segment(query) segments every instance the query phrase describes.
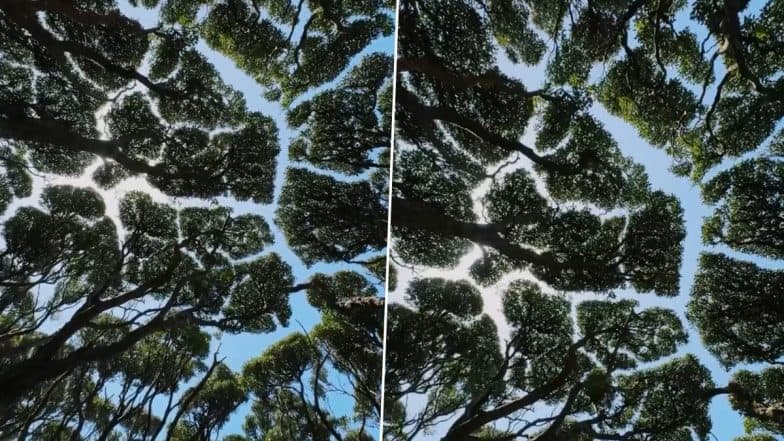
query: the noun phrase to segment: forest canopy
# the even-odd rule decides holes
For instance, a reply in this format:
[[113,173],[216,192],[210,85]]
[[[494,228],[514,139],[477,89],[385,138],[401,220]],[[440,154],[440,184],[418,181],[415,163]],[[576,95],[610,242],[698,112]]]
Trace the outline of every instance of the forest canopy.
[[[510,1],[400,0],[395,125],[396,143],[392,206],[392,259],[405,276],[389,306],[385,406],[387,440],[708,440],[711,436],[710,405],[722,396],[745,421],[746,434],[737,440],[772,440],[784,434],[782,348],[781,202],[782,72],[784,5],[779,1],[705,0]],[[712,212],[702,223],[703,252],[694,279],[681,286],[686,223],[680,199],[651,186],[646,170],[663,164],[637,164],[627,152],[650,147],[662,149],[671,158],[671,172],[692,182]],[[703,360],[683,350],[693,325],[701,343],[732,374],[727,384],[717,384]],[[610,133],[604,113],[628,123],[648,145],[632,145]],[[688,312],[660,306],[651,296],[675,297],[688,294]]]
[[[368,48],[393,32],[391,3],[380,1],[131,0],[11,1],[0,4],[0,209],[3,213],[0,281],[0,438],[54,440],[367,440],[376,438],[380,408],[383,290],[392,71],[392,56]],[[231,367],[219,349],[218,334],[260,334],[291,326],[301,312],[291,308],[293,295],[303,295],[322,320],[313,329],[301,329]],[[216,57],[225,57],[255,81],[267,104],[256,109],[215,63]],[[244,418],[243,433],[224,436],[225,424]],[[320,262],[339,262],[338,271],[307,269]],[[280,120],[296,135],[282,140]],[[334,410],[334,401],[345,403],[348,411]],[[138,12],[155,20],[152,26],[137,16]],[[345,238],[335,231],[352,230]]]

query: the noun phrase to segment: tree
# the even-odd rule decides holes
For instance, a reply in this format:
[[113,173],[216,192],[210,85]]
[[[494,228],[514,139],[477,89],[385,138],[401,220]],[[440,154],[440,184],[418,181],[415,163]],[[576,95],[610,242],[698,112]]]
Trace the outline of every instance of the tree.
[[[278,0],[265,4],[265,14],[260,14],[261,3],[230,0],[212,6],[204,23],[204,39],[212,46],[231,57],[240,67],[248,72],[261,84],[269,87],[268,98],[281,98],[288,103],[305,91],[333,80],[347,67],[352,57],[356,56],[377,37],[390,35],[393,31],[392,17],[389,12],[394,6],[394,2],[374,0],[357,2],[303,1],[294,2]],[[165,12],[172,14],[172,20],[195,22],[198,8],[205,1],[185,2],[175,1]],[[296,30],[300,24],[303,30],[296,35]]]
[[[639,134],[653,145],[664,149],[673,157],[673,171],[691,178],[699,187],[705,203],[713,208],[713,214],[705,219],[702,230],[706,250],[701,257],[687,316],[696,324],[705,345],[729,370],[745,363],[762,363],[761,371],[736,370],[725,390],[733,406],[750,421],[748,426],[781,434],[780,398],[761,392],[775,390],[780,367],[782,330],[776,314],[781,308],[777,292],[781,282],[779,271],[765,268],[761,261],[768,258],[778,270],[782,256],[780,216],[782,212],[780,192],[782,175],[781,150],[784,88],[780,25],[784,12],[779,2],[754,3],[742,0],[700,1],[648,1],[569,4],[571,31],[559,26],[567,20],[565,11],[553,18],[559,24],[551,34],[569,56],[556,56],[549,67],[556,75],[553,84],[569,84],[589,91],[608,111],[635,126]],[[610,35],[599,48],[596,40],[578,31],[582,29],[602,29]],[[598,62],[607,64],[606,71],[593,81],[586,73]]]
[[[276,215],[276,220],[283,230],[292,249],[309,265],[319,260],[330,262],[350,261],[357,256],[382,249],[386,246],[387,234],[388,155],[391,125],[391,89],[392,59],[385,55],[376,52],[362,59],[357,66],[351,69],[337,88],[322,92],[290,109],[287,118],[291,125],[304,128],[302,135],[293,141],[290,156],[297,161],[306,161],[326,171],[360,176],[359,180],[341,181],[333,175],[304,168],[289,168]],[[345,117],[335,119],[334,114],[341,114]]]
[[[295,290],[289,266],[273,252],[246,263],[233,264],[230,258],[239,259],[259,253],[271,241],[268,224],[259,216],[234,216],[225,208],[187,208],[178,213],[168,206],[154,202],[147,193],[129,192],[120,204],[120,220],[127,235],[120,241],[112,220],[105,216],[103,202],[93,190],[70,187],[48,187],[43,192],[41,205],[46,211],[31,207],[20,208],[6,223],[5,227],[3,345],[4,353],[21,355],[19,360],[4,369],[0,377],[5,393],[2,400],[4,404],[12,403],[42,382],[51,380],[81,364],[115,357],[152,333],[188,325],[212,326],[231,332],[273,330],[278,322],[285,324],[289,318],[288,295]],[[55,332],[43,334],[37,332],[51,316],[72,307],[74,313]],[[109,341],[85,341],[72,348],[72,337],[89,328],[99,337],[102,328],[116,335]],[[47,284],[55,287],[48,299],[33,295],[33,290]],[[101,317],[111,312],[119,321],[101,322]]]
[[[209,350],[209,336],[195,327],[152,334],[130,350],[108,361],[84,364],[68,375],[61,375],[46,388],[33,392],[29,398],[4,419],[3,432],[18,433],[20,439],[69,439],[73,436],[92,437],[96,439],[123,439],[123,434],[141,439],[153,439],[167,430],[163,423],[170,414],[178,414],[167,436],[172,436],[176,421],[188,411],[195,395],[200,390],[208,391],[216,372],[226,373],[228,369],[215,358],[209,366],[204,362]],[[200,372],[204,372],[191,394],[177,398],[181,383],[197,376]],[[151,412],[155,399],[167,402],[160,418]],[[99,337],[103,339],[117,339],[125,330],[120,328]],[[105,388],[110,385],[118,390],[113,400],[105,396]],[[95,339],[89,332],[83,332],[80,339]],[[113,318],[105,316],[104,322],[118,322]],[[221,425],[226,420],[214,422]]]
[[[416,279],[406,290],[407,305],[390,304],[387,388],[388,423],[393,427],[388,439],[411,439],[419,432],[425,433],[448,420],[442,440],[503,440],[526,439],[549,440],[582,439],[691,439],[691,431],[704,440],[710,428],[707,402],[696,398],[714,386],[709,373],[693,356],[675,358],[652,367],[642,367],[674,353],[687,336],[674,312],[661,308],[640,308],[635,301],[588,300],[574,305],[561,296],[543,292],[535,282],[520,280],[512,283],[503,295],[503,313],[512,330],[506,342],[499,342],[495,320],[483,312],[480,293],[469,281],[448,281],[441,279]],[[428,400],[420,412],[409,416],[399,400],[409,394],[424,394]]]
[[[396,249],[411,262],[443,266],[454,265],[471,242],[501,251],[514,267],[530,267],[548,282],[569,289],[611,290],[631,281],[639,290],[673,294],[677,291],[677,267],[683,230],[680,224],[680,209],[673,198],[650,190],[643,170],[621,155],[617,145],[585,108],[578,93],[527,91],[522,83],[502,75],[494,65],[491,38],[496,17],[505,11],[490,11],[487,17],[460,1],[441,4],[401,3],[401,34],[399,69],[407,75],[399,80],[397,126],[399,140],[416,148],[399,153],[400,172],[396,174],[393,217],[397,240]],[[489,219],[477,224],[469,192],[487,177],[486,167],[519,158],[529,159],[532,167],[518,167],[510,176],[491,176],[492,188],[483,199]],[[542,155],[517,140],[524,132],[527,122],[533,115],[535,103],[544,114],[538,149],[551,151]],[[444,36],[446,24],[415,16],[414,9],[429,16],[440,14],[439,20],[456,20],[452,25],[470,30],[454,36]],[[606,220],[576,205],[579,203],[602,209],[619,209],[623,215]],[[523,53],[533,48],[517,46],[510,42],[527,39],[522,34],[492,41],[509,42],[508,51]],[[647,240],[655,244],[644,258],[633,256]],[[555,114],[557,108],[574,110],[565,125]],[[535,174],[544,179],[548,197],[542,196],[535,186]],[[523,206],[504,206],[504,198],[531,200]],[[451,66],[458,60],[470,60],[478,66]],[[461,43],[442,47],[440,41],[452,38]],[[586,244],[585,249],[567,251],[575,242]],[[575,231],[575,237],[562,236],[564,230]],[[587,222],[584,231],[573,227]],[[645,261],[658,269],[644,268]]]
[[[251,441],[300,439],[317,440],[375,440],[374,428],[379,417],[381,405],[380,389],[383,311],[383,304],[374,286],[358,273],[344,271],[331,275],[317,274],[310,280],[307,294],[308,300],[322,311],[323,321],[308,333],[296,333],[270,347],[264,354],[248,362],[243,368],[243,378],[253,401],[251,414],[246,418],[244,439]],[[333,395],[349,395],[354,403],[354,423],[347,418],[335,414],[326,403]],[[335,378],[334,371],[342,373],[342,378]]]
[[[363,262],[355,276],[371,286],[383,278],[377,255],[387,243],[378,232],[386,229],[385,167],[390,129],[391,59],[383,54],[363,54],[370,42],[391,32],[389,4],[375,1],[355,3],[168,0],[129,0],[130,5],[153,9],[160,15],[156,25],[146,28],[111,0],[9,2],[0,6],[0,140],[2,152],[0,207],[5,214],[0,264],[0,436],[42,439],[215,439],[239,405],[252,396],[247,376],[234,372],[216,356],[208,362],[213,333],[265,333],[290,323],[289,296],[314,290],[323,273],[297,282],[290,263],[271,249],[276,228],[282,228],[293,250],[309,265],[322,261]],[[380,315],[361,312],[383,304],[374,291],[355,300],[311,300],[324,311],[323,331],[311,330],[314,349],[331,354],[321,373],[332,378],[356,378],[356,414],[371,431],[379,412],[367,402],[379,388],[380,336],[369,340],[367,327],[380,329]],[[288,153],[298,163],[289,176],[307,168],[307,178],[324,183],[324,192],[343,197],[338,208],[289,178],[282,191],[275,187],[280,147],[275,120],[247,106],[244,98],[212,64],[201,43],[235,61],[258,81],[269,98],[280,100],[298,136]],[[367,225],[355,225],[348,250],[335,233],[314,236],[329,253],[305,251],[308,245],[282,213],[276,226],[259,214],[236,214],[230,206],[242,200],[260,206],[322,206],[338,224],[356,210],[366,212]],[[118,215],[108,209],[98,190],[120,197]],[[47,185],[46,178],[69,177],[73,185]],[[331,88],[303,101],[302,94],[329,83]],[[125,191],[122,184],[141,178],[138,191]],[[350,341],[366,353],[347,352]],[[357,431],[353,422],[346,422],[343,430]],[[275,357],[277,345],[261,357]],[[358,192],[364,199],[346,197]]]
[[[692,356],[660,362],[675,346],[647,361],[653,364],[616,375],[588,344],[571,349],[595,363],[565,379],[555,370],[543,375],[563,390],[515,384],[513,368],[499,368],[496,389],[481,383],[493,377],[483,368],[515,351],[514,337],[498,339],[494,321],[481,314],[481,308],[456,313],[454,304],[472,284],[490,287],[514,277],[527,277],[555,297],[564,292],[614,293],[618,289],[672,296],[679,292],[681,242],[685,236],[681,208],[675,197],[650,189],[643,167],[626,158],[595,116],[597,105],[635,126],[643,138],[673,156],[674,171],[699,181],[723,159],[755,151],[763,155],[720,173],[701,186],[707,201],[718,207],[703,229],[707,241],[775,258],[779,212],[778,135],[774,135],[767,152],[758,150],[780,120],[780,33],[776,31],[782,10],[775,1],[740,17],[748,1],[504,1],[482,2],[403,0],[399,5],[400,27],[396,111],[396,149],[392,207],[393,251],[400,265],[449,269],[481,254],[469,267],[472,281],[442,288],[438,303],[421,303],[426,278],[410,283],[403,304],[390,306],[387,420],[390,439],[409,439],[422,430],[440,430],[446,439],[704,439],[711,428],[704,409],[714,396],[728,394],[734,407],[761,429],[778,433],[780,401],[775,395],[777,367],[761,373],[740,371],[728,385],[715,387],[707,370]],[[776,274],[708,254],[702,261],[689,314],[710,348],[737,361],[763,361],[755,350],[777,359]],[[578,320],[576,331],[565,325],[563,345],[545,344],[560,356],[554,365],[568,368],[569,345],[587,338]],[[614,398],[600,406],[579,408],[582,397],[604,382]],[[514,68],[524,65],[538,69],[546,76],[541,85],[523,81]],[[577,301],[572,309],[624,305],[634,297],[617,302],[606,300]],[[412,353],[409,336],[431,335],[434,347]],[[505,309],[502,321],[514,330],[527,325]],[[672,395],[673,384],[683,384],[689,395]],[[402,405],[414,395],[422,404],[409,409]],[[702,104],[709,90],[717,94],[712,104]],[[641,406],[615,414],[618,404]],[[695,32],[685,25],[705,26],[707,32]],[[694,21],[680,21],[688,7]],[[728,313],[733,327],[717,319]],[[725,63],[724,73],[715,65],[721,56]],[[488,397],[477,402],[475,387]],[[520,361],[524,373],[536,369]],[[672,345],[684,342],[672,334]]]

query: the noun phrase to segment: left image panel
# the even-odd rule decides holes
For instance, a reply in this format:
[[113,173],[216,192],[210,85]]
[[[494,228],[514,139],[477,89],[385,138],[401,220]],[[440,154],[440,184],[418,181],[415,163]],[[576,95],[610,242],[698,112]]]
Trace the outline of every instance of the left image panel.
[[310,0],[2,0],[0,8],[0,440],[357,441],[378,440],[388,207],[394,2],[389,0],[332,1]]

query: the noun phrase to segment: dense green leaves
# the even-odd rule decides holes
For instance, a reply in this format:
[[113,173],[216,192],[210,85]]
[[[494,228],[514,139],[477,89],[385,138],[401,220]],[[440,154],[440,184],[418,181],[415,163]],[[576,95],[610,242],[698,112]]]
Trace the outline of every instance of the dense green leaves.
[[[573,291],[605,291],[630,286],[640,291],[669,295],[677,293],[683,227],[677,200],[650,189],[643,168],[624,157],[613,139],[587,111],[584,92],[562,89],[529,91],[524,83],[497,70],[490,40],[509,50],[511,60],[536,61],[541,54],[525,25],[530,10],[524,4],[494,4],[489,8],[476,8],[462,1],[438,4],[414,2],[400,4],[401,35],[399,69],[405,73],[397,83],[397,127],[400,150],[397,154],[392,213],[396,252],[408,263],[453,268],[474,245],[481,246],[485,257],[473,266],[478,279],[498,280],[501,274],[515,269],[530,269],[539,279],[558,289]],[[538,145],[541,153],[518,141],[537,114],[541,115]],[[608,56],[607,48],[597,48],[587,61]],[[457,41],[472,34],[473,41],[442,47],[442,41]],[[605,26],[601,13],[583,26]],[[620,6],[601,5],[608,8],[607,14],[624,12]],[[603,217],[590,209],[613,210],[612,216]],[[453,29],[461,29],[461,36],[444,35]],[[484,205],[480,212],[475,205],[477,198]],[[580,42],[589,44],[587,34]]]
[[[711,392],[713,386],[708,371],[690,356],[652,368],[628,372],[639,363],[655,362],[676,352],[678,345],[687,339],[679,318],[669,310],[658,308],[641,309],[634,301],[588,301],[575,305],[577,321],[573,323],[572,304],[561,296],[544,292],[534,283],[524,280],[513,282],[503,294],[503,314],[511,332],[505,340],[500,339],[493,318],[482,313],[483,302],[478,291],[467,281],[452,282],[441,279],[415,279],[407,288],[406,305],[390,304],[386,401],[389,439],[403,439],[438,427],[441,415],[456,415],[447,425],[444,440],[464,439],[469,434],[486,433],[495,424],[502,423],[518,436],[535,433],[534,427],[521,422],[543,408],[553,408],[553,416],[539,419],[543,432],[551,436],[569,433],[574,440],[578,437],[625,437],[632,433],[645,437],[655,434],[679,439],[693,429],[704,440],[710,427],[707,402],[692,398]],[[396,400],[403,400],[411,394],[427,394],[428,405],[420,410],[403,410]]]
[[736,373],[728,387],[733,393],[730,400],[733,407],[747,418],[747,431],[751,432],[757,429],[762,429],[778,434],[784,430],[784,420],[781,412],[783,408],[782,395],[784,383],[784,372],[779,365],[765,369],[760,372],[754,372],[743,370]]
[[[633,429],[642,432],[650,431],[655,433],[666,427],[674,427],[674,430],[664,432],[665,439],[692,439],[687,429],[693,430],[699,439],[707,439],[711,424],[708,414],[708,403],[698,398],[713,387],[709,371],[693,356],[687,356],[663,364],[658,367],[627,376],[622,376],[619,382],[619,388],[626,403],[638,403],[637,413]],[[627,411],[620,415],[620,423],[624,423],[631,416]]]
[[239,405],[246,400],[246,392],[239,379],[224,363],[218,363],[213,366],[209,376],[196,387],[185,392],[183,402],[187,403],[182,409],[183,413],[178,425],[174,426],[172,439],[178,440],[197,439],[212,439]]
[[[695,323],[706,346],[728,369],[743,363],[779,364],[781,360],[781,318],[777,316],[780,286],[781,174],[779,143],[782,113],[782,72],[780,21],[783,12],[779,2],[717,1],[698,1],[685,2],[634,2],[620,23],[622,51],[613,54],[610,69],[598,76],[593,88],[600,103],[610,112],[635,126],[642,137],[671,154],[675,172],[692,177],[713,212],[703,220],[702,237],[705,245],[725,248],[703,252],[692,290],[688,316]],[[766,369],[760,374],[740,372],[722,393],[728,393],[733,406],[751,422],[746,429],[751,434],[743,439],[767,439],[767,433],[755,433],[755,429],[780,434],[782,429],[775,416],[779,403],[757,395],[764,382],[775,385],[774,375]]]
[[[289,245],[308,266],[316,262],[356,261],[369,253],[381,251],[386,245],[389,154],[390,109],[389,101],[392,60],[386,55],[374,53],[363,57],[357,65],[350,69],[337,87],[321,92],[289,109],[287,116],[289,124],[302,129],[298,137],[293,140],[289,150],[290,159],[315,166],[318,170],[302,167],[292,167],[288,169],[276,213],[276,221],[283,231]],[[342,174],[357,176],[347,180]]]
[[[289,123],[293,126],[306,126],[300,136],[290,148],[290,155],[297,160],[306,160],[322,168],[349,174],[359,174],[369,169],[376,168],[388,169],[388,165],[375,158],[379,150],[388,148],[391,128],[385,117],[388,113],[382,109],[383,91],[392,87],[388,82],[391,77],[392,60],[384,54],[374,53],[362,59],[360,63],[350,71],[341,83],[339,88],[323,92],[293,108],[288,115]],[[344,114],[345,118],[335,118],[335,114]]]
[[[308,283],[308,301],[323,312],[323,320],[310,333],[295,333],[269,347],[262,355],[247,362],[243,368],[243,381],[253,401],[251,414],[247,416],[244,426],[246,437],[251,440],[285,440],[299,438],[311,440],[346,439],[370,440],[380,412],[381,340],[383,305],[372,285],[358,273],[340,272],[332,276],[317,274]],[[346,394],[354,400],[354,419],[361,424],[355,426],[349,418],[335,414],[328,404],[335,395]],[[352,386],[345,390],[332,375],[333,369],[346,376]]]
[[[598,118],[605,111],[631,125],[644,140],[672,156],[673,173],[692,178],[712,212],[701,229],[706,244],[770,258],[779,258],[782,90],[778,1],[754,5],[745,1],[617,1],[429,2],[401,1],[396,113],[396,154],[392,209],[395,262],[408,273],[470,277],[482,287],[489,314],[449,315],[465,291],[480,296],[469,282],[442,282],[437,300],[444,314],[411,293],[431,285],[411,281],[400,304],[390,308],[390,389],[388,399],[390,439],[404,439],[436,429],[443,440],[490,439],[625,439],[706,440],[712,427],[707,411],[714,396],[726,395],[749,421],[766,422],[748,429],[751,437],[777,433],[776,402],[764,396],[744,401],[762,380],[715,387],[708,370],[689,354],[663,362],[678,351],[687,338],[677,314],[665,308],[641,309],[634,297],[638,292],[677,297],[681,287],[681,256],[686,232],[681,201],[650,186],[645,168],[623,154],[639,147],[614,138]],[[700,262],[688,314],[707,346],[728,368],[744,362],[780,363],[777,293],[780,287],[778,263],[751,264],[752,256],[722,256],[709,249]],[[447,342],[466,341],[457,336],[481,322],[498,329],[476,338],[486,348],[499,344],[498,358],[477,356],[486,367],[477,381],[469,349],[443,343],[413,354],[411,333]],[[619,301],[580,297],[585,293],[619,295]],[[405,409],[410,393],[426,405]],[[494,313],[501,291],[504,317]]]
[[279,200],[280,205],[276,214],[276,220],[286,234],[288,245],[309,265],[319,260],[332,261],[347,261],[358,255],[383,248],[386,240],[386,230],[384,216],[385,208],[377,191],[366,181],[344,182],[331,177],[300,168],[290,168],[287,173],[287,180]]
[[[391,34],[393,29],[389,3],[376,0],[353,2],[312,1],[295,3],[288,1],[275,0],[255,3],[238,0],[224,0],[212,5],[204,22],[203,32],[205,40],[214,48],[232,58],[238,65],[260,83],[270,88],[268,98],[283,98],[284,103],[290,103],[296,96],[313,87],[321,85],[334,79],[348,66],[350,60],[379,36]],[[263,6],[265,14],[259,12]]]
[[699,271],[696,278],[689,307],[689,317],[698,327],[705,343],[725,364],[730,365],[745,362],[778,362],[784,355],[781,310],[781,292],[779,288],[784,281],[781,271],[771,270],[721,254],[704,254],[701,258]]
[[784,258],[784,244],[781,239],[782,231],[779,216],[784,209],[780,195],[784,173],[784,167],[780,162],[762,158],[758,158],[735,165],[732,169],[719,173],[703,186],[704,197],[709,203],[717,205],[712,217],[707,218],[703,226],[703,239],[710,243],[725,244],[739,251],[756,254],[776,259]]
[[[313,353],[328,359],[314,378],[353,382],[355,392],[344,398],[356,407],[329,417],[342,432],[324,431],[325,426],[311,425],[301,438],[370,440],[378,421],[382,314],[377,288],[384,273],[377,255],[386,245],[386,196],[391,102],[391,58],[382,54],[363,54],[369,45],[392,31],[389,2],[331,2],[159,0],[96,0],[31,2],[14,0],[0,4],[0,208],[4,214],[0,272],[0,438],[96,440],[216,440],[242,403],[256,394],[246,376],[231,371],[238,361],[208,360],[217,333],[268,333],[295,320],[289,296],[304,291],[324,319],[307,337]],[[216,61],[225,55],[259,82],[258,93],[281,100],[253,110]],[[309,275],[297,259],[273,242],[280,229],[305,262],[362,260],[359,272]],[[296,133],[288,156],[299,162],[282,190],[274,187],[281,172],[279,130],[269,112],[286,113]],[[255,404],[253,414],[279,413],[283,427],[299,418],[295,406],[274,400]],[[302,231],[298,216],[311,217],[324,230]],[[336,394],[325,392],[320,405],[329,413]],[[270,224],[269,207],[280,207],[279,225]],[[128,16],[129,6],[148,8],[143,17]],[[289,349],[269,348],[273,359]],[[309,91],[330,84],[315,97]],[[310,192],[314,181],[322,191]]]
[[667,148],[668,152],[676,156],[682,153],[683,145],[688,139],[688,124],[697,112],[698,104],[695,95],[676,79],[666,79],[665,74],[658,70],[653,61],[636,52],[630,52],[626,58],[615,63],[600,84],[598,98],[608,111],[628,121],[637,128],[641,136],[653,145]]
[[[229,209],[184,209],[182,215],[172,208],[154,201],[145,193],[129,193],[120,203],[120,216],[125,236],[120,240],[112,220],[104,216],[104,204],[93,190],[70,187],[49,187],[44,192],[41,205],[47,212],[31,207],[22,208],[5,223],[4,234],[6,246],[3,268],[7,289],[3,296],[5,332],[10,336],[30,336],[26,344],[37,347],[20,366],[3,372],[3,381],[12,381],[24,373],[21,366],[38,364],[43,359],[48,360],[48,366],[29,380],[35,382],[62,374],[70,366],[121,355],[125,345],[133,345],[151,333],[190,322],[232,331],[261,331],[274,329],[276,322],[286,323],[291,313],[287,299],[293,284],[290,267],[272,253],[239,265],[232,264],[228,257],[243,257],[261,250],[264,240],[269,240],[269,230],[265,223],[247,216],[232,217]],[[119,316],[111,327],[126,330],[110,343],[89,341],[66,344],[72,336],[85,327],[102,326],[96,322],[110,318],[113,309],[131,301],[161,302],[159,306],[137,316]],[[71,308],[78,309],[52,338],[36,334],[41,318]],[[54,284],[54,297],[21,308],[30,291],[46,284]],[[12,354],[16,350],[14,341],[6,338],[2,348]],[[186,254],[191,249],[199,260]],[[74,351],[85,356],[68,355]],[[8,400],[18,398],[9,393]],[[239,238],[237,228],[242,228]]]

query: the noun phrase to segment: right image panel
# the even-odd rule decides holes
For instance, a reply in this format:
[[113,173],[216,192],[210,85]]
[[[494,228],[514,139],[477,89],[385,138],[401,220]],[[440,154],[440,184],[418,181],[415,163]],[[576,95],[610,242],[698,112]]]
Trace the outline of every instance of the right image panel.
[[776,441],[784,434],[784,264],[784,2],[729,0],[399,0],[394,123],[395,148],[391,209],[390,281],[388,295],[383,412],[385,440],[495,441],[510,440],[565,441],[616,440],[655,441]]

